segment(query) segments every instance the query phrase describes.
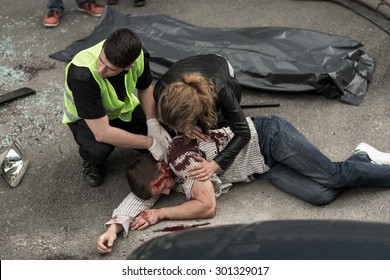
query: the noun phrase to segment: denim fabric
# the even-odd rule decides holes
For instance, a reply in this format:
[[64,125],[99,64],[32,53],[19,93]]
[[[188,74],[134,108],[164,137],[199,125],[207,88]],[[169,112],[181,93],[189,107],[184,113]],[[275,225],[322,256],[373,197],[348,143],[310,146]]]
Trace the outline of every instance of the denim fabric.
[[[62,13],[64,12],[64,4],[62,0],[48,0],[47,5],[48,9],[50,10],[54,10],[58,11]],[[75,1],[78,6],[87,2],[89,2],[89,0],[77,0]]]
[[315,205],[323,205],[329,203],[338,197],[341,192],[346,188],[359,187],[390,187],[390,166],[376,165],[370,163],[366,155],[354,155],[345,161],[339,162],[333,162],[321,152],[321,151],[308,141],[306,137],[302,134],[287,121],[277,116],[260,116],[253,119],[259,138],[260,148],[266,163],[272,169],[264,175],[272,184],[290,194]]

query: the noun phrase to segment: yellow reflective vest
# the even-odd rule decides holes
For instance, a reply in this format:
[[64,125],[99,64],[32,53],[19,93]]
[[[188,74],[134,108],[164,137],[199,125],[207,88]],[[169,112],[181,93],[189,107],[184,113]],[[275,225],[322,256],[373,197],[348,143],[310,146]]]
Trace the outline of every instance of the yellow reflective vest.
[[[66,78],[70,64],[80,67],[86,67],[89,69],[100,88],[101,96],[109,120],[119,118],[122,120],[129,122],[132,118],[132,113],[136,106],[140,103],[138,99],[134,94],[135,85],[139,76],[143,73],[144,67],[144,54],[142,50],[137,59],[133,62],[134,66],[125,74],[124,78],[126,94],[124,101],[119,100],[115,90],[107,78],[99,77],[97,64],[104,40],[103,41],[95,45],[78,53],[66,67]],[[81,119],[78,115],[73,96],[73,94],[67,83],[67,77],[65,81],[64,106],[63,123],[70,123]]]

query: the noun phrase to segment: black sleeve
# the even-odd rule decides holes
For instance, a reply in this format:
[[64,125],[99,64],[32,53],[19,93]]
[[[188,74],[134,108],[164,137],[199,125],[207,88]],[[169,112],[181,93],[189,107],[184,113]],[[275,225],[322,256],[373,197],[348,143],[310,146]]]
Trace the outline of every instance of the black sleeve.
[[250,140],[251,136],[249,126],[247,122],[246,117],[240,106],[239,102],[235,96],[233,89],[225,84],[220,84],[223,82],[216,82],[217,95],[218,95],[217,106],[221,111],[224,118],[234,134],[234,136],[228,144],[214,159],[214,160],[221,168],[225,170],[234,160],[237,155]]
[[140,77],[138,77],[136,85],[136,88],[142,90],[142,89],[146,89],[152,83],[153,79],[153,78],[150,67],[149,60],[150,55],[144,48],[144,70]]
[[156,104],[157,104],[163,91],[165,88],[165,87],[161,79],[159,80],[155,83],[154,88],[153,94]]
[[100,118],[106,115],[106,111],[103,105],[100,93],[100,89],[99,86],[93,77],[89,69],[85,67],[78,67],[72,64],[71,65],[68,70],[67,79],[67,83],[69,87],[73,94],[75,105],[78,112],[78,117],[85,119],[95,119]]

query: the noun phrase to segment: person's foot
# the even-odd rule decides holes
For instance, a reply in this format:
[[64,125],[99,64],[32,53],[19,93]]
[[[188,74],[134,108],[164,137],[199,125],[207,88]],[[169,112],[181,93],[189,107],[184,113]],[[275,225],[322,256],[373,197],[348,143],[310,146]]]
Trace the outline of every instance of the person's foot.
[[46,15],[43,20],[43,25],[47,27],[54,27],[58,26],[58,25],[60,21],[61,16],[62,18],[62,13],[58,11],[54,10],[50,10]]
[[102,6],[93,1],[89,1],[91,2],[88,2],[79,6],[77,6],[77,10],[88,13],[93,16],[99,17],[103,14],[104,10],[104,6]]
[[390,153],[386,153],[379,151],[373,147],[365,143],[361,143],[354,149],[355,153],[360,153],[362,152],[366,153],[374,164],[385,165],[390,165]]
[[134,0],[134,6],[137,7],[141,7],[145,5],[146,3],[146,1],[144,0]]
[[84,161],[83,166],[83,176],[85,180],[90,187],[96,187],[100,186],[103,182],[104,178],[104,172],[103,167],[89,162],[88,161]]

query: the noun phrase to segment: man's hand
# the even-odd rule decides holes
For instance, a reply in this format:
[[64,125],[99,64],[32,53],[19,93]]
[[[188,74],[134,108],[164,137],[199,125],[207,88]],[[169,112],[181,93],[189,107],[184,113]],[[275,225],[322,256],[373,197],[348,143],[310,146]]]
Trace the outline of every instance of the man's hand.
[[159,161],[164,160],[167,154],[167,148],[163,147],[163,145],[154,138],[151,139],[153,139],[153,143],[151,147],[148,149],[152,154],[155,160]]
[[85,119],[86,123],[91,130],[96,140],[96,141],[104,143],[110,144],[117,147],[137,149],[147,149],[151,146],[153,142],[153,138],[145,135],[131,133],[127,131],[120,128],[114,127],[109,124],[109,120],[107,116],[97,119]]
[[145,229],[150,226],[156,224],[161,220],[158,213],[159,209],[149,209],[151,210],[146,210],[138,215],[133,221],[130,225],[130,229],[133,230],[141,230]]
[[163,147],[167,149],[171,140],[171,138],[169,134],[160,124],[156,119],[148,119],[147,122],[148,131],[147,135],[154,138],[155,139],[159,142],[160,142]]
[[110,230],[110,227],[106,232],[99,237],[97,241],[97,249],[99,253],[104,254],[111,253],[112,251],[112,247],[114,243],[117,238],[117,234],[114,230]]
[[220,167],[215,161],[208,161],[205,159],[201,157],[195,157],[195,159],[200,163],[195,166],[191,167],[188,171],[189,178],[200,181],[205,181],[209,180]]

